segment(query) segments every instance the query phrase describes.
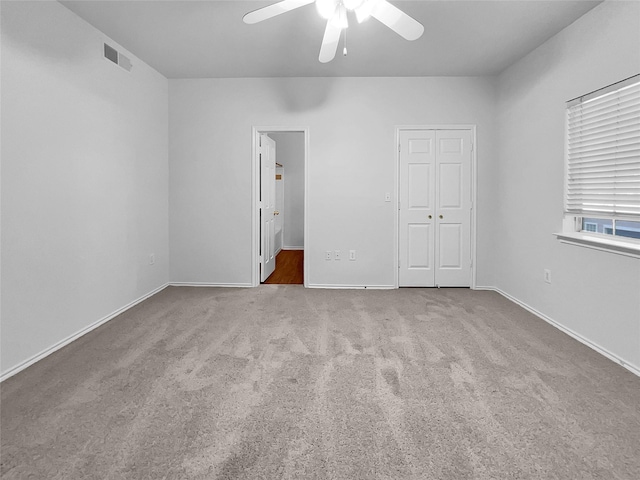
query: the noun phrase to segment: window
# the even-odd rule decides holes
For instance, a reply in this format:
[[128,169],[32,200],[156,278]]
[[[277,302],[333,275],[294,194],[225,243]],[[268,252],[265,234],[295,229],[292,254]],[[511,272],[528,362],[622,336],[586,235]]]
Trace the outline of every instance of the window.
[[567,161],[565,199],[565,215],[578,220],[574,223],[579,231],[635,239],[640,238],[640,74],[567,103]]
[[640,239],[640,221],[638,222],[627,221],[615,219],[608,219],[590,218],[582,217],[582,231],[587,232],[619,236],[623,237]]
[[583,219],[583,229],[584,231],[593,232],[598,232],[598,226],[597,222],[589,221],[586,220],[594,220],[592,219]]

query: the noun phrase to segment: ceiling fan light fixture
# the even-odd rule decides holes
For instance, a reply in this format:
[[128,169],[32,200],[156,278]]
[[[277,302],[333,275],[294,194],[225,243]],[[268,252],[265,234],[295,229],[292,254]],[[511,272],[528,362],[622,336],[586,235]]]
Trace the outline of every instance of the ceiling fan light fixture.
[[342,0],[342,2],[345,8],[350,11],[356,10],[358,8],[364,3],[367,1],[365,0]]
[[377,0],[365,0],[359,4],[355,9],[356,18],[359,24],[363,22],[370,18],[374,6]]
[[330,21],[333,26],[340,29],[348,29],[348,24],[347,11],[344,5],[340,4],[337,8],[335,13],[333,17]]
[[317,11],[322,18],[329,20],[333,18],[336,13],[337,7],[338,9],[339,0],[316,0],[315,2]]

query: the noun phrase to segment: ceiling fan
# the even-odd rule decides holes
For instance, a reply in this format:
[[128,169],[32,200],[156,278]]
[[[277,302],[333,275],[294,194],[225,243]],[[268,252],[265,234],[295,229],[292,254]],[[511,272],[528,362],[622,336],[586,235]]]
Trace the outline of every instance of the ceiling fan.
[[[310,4],[315,2],[318,12],[323,18],[328,19],[319,55],[319,61],[323,63],[330,62],[335,56],[342,31],[348,28],[347,12],[354,12],[359,24],[370,17],[376,19],[404,38],[411,41],[419,38],[424,32],[423,25],[390,3],[386,0],[281,0],[281,1],[248,13],[243,17],[243,21],[248,24],[253,24]],[[346,45],[344,51],[346,56]]]

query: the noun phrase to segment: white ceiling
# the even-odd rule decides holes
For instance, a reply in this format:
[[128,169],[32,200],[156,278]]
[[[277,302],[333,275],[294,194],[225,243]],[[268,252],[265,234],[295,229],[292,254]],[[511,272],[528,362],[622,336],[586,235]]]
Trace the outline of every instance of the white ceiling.
[[335,60],[325,65],[317,60],[325,25],[312,4],[254,25],[245,25],[241,19],[245,13],[276,2],[233,0],[110,1],[60,0],[63,4],[169,78],[349,76],[477,76],[497,74],[603,1],[577,0],[431,0],[391,1],[395,5],[425,25],[425,35],[413,42],[407,42],[373,18],[360,25],[351,17],[348,32],[348,57],[342,57],[342,42]]

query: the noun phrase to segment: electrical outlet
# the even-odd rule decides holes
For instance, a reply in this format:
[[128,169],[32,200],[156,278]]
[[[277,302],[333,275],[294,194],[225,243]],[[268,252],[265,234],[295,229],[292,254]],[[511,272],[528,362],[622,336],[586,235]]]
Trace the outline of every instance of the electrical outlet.
[[551,284],[551,271],[548,269],[544,269],[544,281],[549,284]]
[[335,250],[334,253],[334,259],[337,260],[341,260],[341,254],[340,250]]
[[356,259],[356,251],[354,250],[350,250],[349,253],[349,260],[351,261],[355,261]]
[[325,260],[329,260],[328,261],[332,259],[332,252],[330,251],[326,251],[325,254]]
[[154,265],[155,263],[155,254],[151,253],[149,256],[149,265]]

